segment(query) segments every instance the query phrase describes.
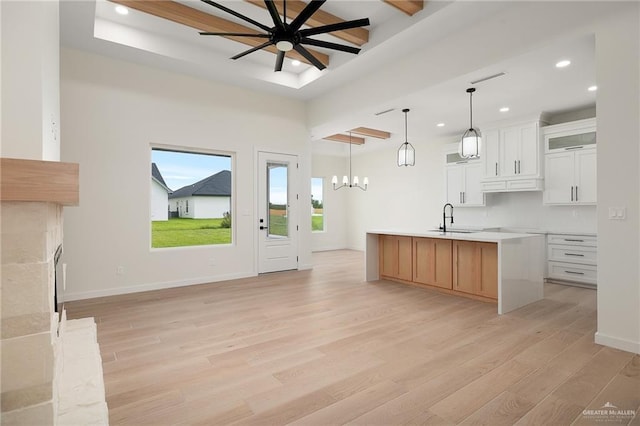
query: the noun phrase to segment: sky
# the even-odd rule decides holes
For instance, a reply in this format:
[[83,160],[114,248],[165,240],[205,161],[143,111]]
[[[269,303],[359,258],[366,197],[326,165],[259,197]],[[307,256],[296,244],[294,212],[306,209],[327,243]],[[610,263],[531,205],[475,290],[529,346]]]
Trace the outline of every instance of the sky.
[[[231,170],[231,157],[216,155],[167,151],[152,149],[152,162],[156,164],[169,189],[175,191],[185,186],[192,184],[223,170]],[[287,176],[286,169],[282,167],[272,169],[270,180],[271,190],[271,202],[277,204],[286,203],[287,196]],[[314,199],[321,199],[321,189],[318,198],[314,193]]]
[[152,149],[152,160],[157,166],[168,187],[174,191],[183,187],[194,183],[223,170],[231,170],[231,157],[215,155],[186,153],[171,151],[164,151]]

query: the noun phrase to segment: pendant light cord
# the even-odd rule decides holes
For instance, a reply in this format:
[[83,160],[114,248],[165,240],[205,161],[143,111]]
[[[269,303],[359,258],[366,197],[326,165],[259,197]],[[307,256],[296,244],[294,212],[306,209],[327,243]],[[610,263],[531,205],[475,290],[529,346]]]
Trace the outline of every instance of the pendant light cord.
[[473,124],[472,117],[473,119],[472,112],[472,96],[473,92],[470,92],[470,129],[474,128],[473,127],[472,122]]
[[407,114],[408,110],[406,110],[405,112],[404,110],[405,116],[405,143],[409,142],[408,141],[407,126]]
[[352,154],[351,150],[352,142],[352,134],[353,133],[349,132],[349,185],[351,188],[352,182]]

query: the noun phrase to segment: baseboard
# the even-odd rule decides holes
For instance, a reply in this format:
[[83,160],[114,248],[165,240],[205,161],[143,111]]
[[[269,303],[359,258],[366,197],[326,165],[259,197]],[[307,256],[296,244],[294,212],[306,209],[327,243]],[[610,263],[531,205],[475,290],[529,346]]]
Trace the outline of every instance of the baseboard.
[[328,251],[343,250],[348,249],[346,246],[342,245],[338,246],[332,245],[320,245],[322,246],[312,247],[312,252],[321,252]]
[[298,270],[309,270],[313,269],[313,264],[308,264],[304,263],[306,264],[299,264],[298,266]]
[[595,332],[595,343],[603,345],[633,353],[640,354],[640,342],[633,341],[619,338],[611,336],[605,335],[599,332]]
[[253,273],[237,273],[235,274],[219,275],[211,277],[203,277],[185,280],[170,281],[164,282],[144,284],[139,285],[82,292],[66,292],[64,295],[65,302],[111,296],[148,291],[187,286],[211,283],[244,278],[257,276]]

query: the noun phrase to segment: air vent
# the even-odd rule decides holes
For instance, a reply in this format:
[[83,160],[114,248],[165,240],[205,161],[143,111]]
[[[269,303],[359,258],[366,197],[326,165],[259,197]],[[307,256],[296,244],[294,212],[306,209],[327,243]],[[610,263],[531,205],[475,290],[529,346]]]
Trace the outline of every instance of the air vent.
[[382,115],[395,110],[395,108],[391,108],[389,109],[375,113],[376,114],[373,114],[377,116]]
[[476,85],[475,84],[483,82],[496,78],[506,75],[506,73],[505,72],[502,72],[492,75],[473,81],[469,82],[474,85]]

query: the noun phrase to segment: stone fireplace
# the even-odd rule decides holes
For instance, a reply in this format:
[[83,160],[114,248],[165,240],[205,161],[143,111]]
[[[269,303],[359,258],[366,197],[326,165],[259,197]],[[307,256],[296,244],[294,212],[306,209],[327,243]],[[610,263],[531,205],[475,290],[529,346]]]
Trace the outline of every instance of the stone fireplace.
[[[1,424],[49,425],[64,424],[60,416],[72,410],[71,404],[62,397],[67,391],[83,393],[81,387],[65,385],[65,359],[78,356],[67,352],[64,333],[66,319],[63,310],[59,316],[54,307],[56,274],[55,270],[56,252],[63,243],[63,206],[73,206],[79,203],[78,165],[67,163],[0,158],[0,222],[1,246],[0,259],[2,267],[1,286],[1,331],[0,335],[1,367]],[[90,352],[99,354],[95,340],[95,324],[91,318],[88,324],[94,340]],[[92,374],[83,372],[82,379]],[[101,368],[98,364],[101,381]]]

